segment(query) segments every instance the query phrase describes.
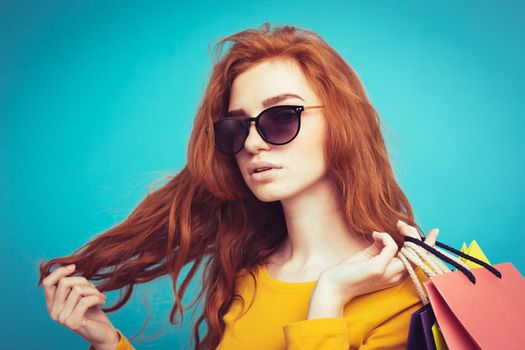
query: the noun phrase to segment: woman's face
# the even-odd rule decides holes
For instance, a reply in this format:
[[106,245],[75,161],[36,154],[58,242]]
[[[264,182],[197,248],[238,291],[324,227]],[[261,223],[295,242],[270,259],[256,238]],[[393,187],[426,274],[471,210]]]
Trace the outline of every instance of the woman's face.
[[[251,122],[249,134],[242,149],[235,157],[241,173],[247,185],[258,199],[265,202],[288,199],[326,181],[326,170],[324,154],[326,131],[326,121],[323,114],[323,108],[305,109],[301,115],[301,124],[299,133],[290,143],[282,145],[273,145],[264,141],[256,130],[255,123]],[[243,109],[248,116],[256,116],[263,110],[274,105],[283,105],[287,104],[307,106],[314,105],[322,105],[322,101],[316,96],[300,69],[293,60],[273,60],[260,63],[252,67],[235,78],[232,87],[228,111]],[[249,166],[256,162],[268,162],[280,167],[255,176],[250,174]],[[286,93],[294,94],[300,97],[289,97],[263,107],[263,100]],[[264,179],[256,178],[264,175]]]

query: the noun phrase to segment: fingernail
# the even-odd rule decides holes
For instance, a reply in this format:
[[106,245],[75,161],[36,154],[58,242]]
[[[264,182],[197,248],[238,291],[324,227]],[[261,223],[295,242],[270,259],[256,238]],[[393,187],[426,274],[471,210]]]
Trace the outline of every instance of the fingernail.
[[67,268],[67,269],[72,270],[75,268],[75,264],[70,264],[72,265],[68,265]]

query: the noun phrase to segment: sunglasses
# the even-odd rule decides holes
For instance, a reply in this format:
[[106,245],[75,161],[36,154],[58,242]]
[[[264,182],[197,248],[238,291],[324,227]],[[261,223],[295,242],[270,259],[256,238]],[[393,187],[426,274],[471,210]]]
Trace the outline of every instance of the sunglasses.
[[279,105],[270,107],[260,112],[258,116],[254,117],[240,118],[228,117],[219,119],[213,123],[215,138],[215,146],[218,151],[228,156],[232,156],[239,152],[243,147],[249,133],[249,129],[252,121],[255,121],[256,129],[262,139],[268,143],[275,145],[283,145],[289,143],[296,137],[299,132],[301,123],[301,114],[304,110],[325,107],[321,105],[317,106]]

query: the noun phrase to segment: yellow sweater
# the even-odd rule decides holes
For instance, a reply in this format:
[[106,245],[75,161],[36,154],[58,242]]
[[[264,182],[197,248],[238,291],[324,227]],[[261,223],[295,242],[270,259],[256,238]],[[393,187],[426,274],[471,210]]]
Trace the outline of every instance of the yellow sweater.
[[[250,275],[246,273],[240,275],[236,288],[237,293],[242,295],[245,301],[244,310],[240,301],[236,298],[223,318],[226,326],[222,339],[216,350],[239,350],[243,349],[258,350],[346,350],[351,349],[368,350],[375,349],[392,350],[405,350],[411,314],[423,306],[413,283],[408,275],[399,283],[392,287],[356,297],[346,304],[343,311],[344,317],[322,318],[307,320],[308,302],[316,281],[302,282],[286,282],[274,279],[268,272],[263,264],[254,271],[257,282],[257,289],[253,303],[246,314],[240,315],[248,309],[255,291],[253,281]],[[115,350],[131,350],[135,349],[119,330],[121,338]],[[414,268],[421,282],[426,281],[428,277],[418,268]]]

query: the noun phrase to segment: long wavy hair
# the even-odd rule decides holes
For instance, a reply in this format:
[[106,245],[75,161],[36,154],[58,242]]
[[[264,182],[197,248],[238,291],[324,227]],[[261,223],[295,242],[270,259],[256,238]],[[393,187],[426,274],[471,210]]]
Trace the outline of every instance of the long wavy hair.
[[[325,151],[328,175],[336,186],[339,204],[343,209],[348,228],[370,240],[372,231],[389,232],[400,247],[404,241],[396,226],[397,221],[401,219],[417,228],[409,201],[397,183],[390,164],[378,114],[372,106],[357,75],[347,62],[315,32],[287,25],[271,28],[268,21],[256,29],[248,29],[224,38],[215,43],[211,76],[195,116],[187,153],[187,164],[158,189],[149,192],[125,220],[99,235],[67,256],[40,263],[40,285],[54,265],[61,266],[75,263],[79,274],[94,282],[101,281],[96,287],[101,291],[120,290],[120,299],[112,306],[102,309],[106,312],[118,310],[128,301],[136,284],[144,283],[165,275],[170,274],[175,302],[170,313],[170,322],[174,325],[177,311],[183,319],[184,310],[181,301],[188,285],[203,262],[202,289],[191,306],[205,296],[204,308],[193,329],[196,350],[217,348],[226,326],[222,318],[235,298],[243,299],[234,290],[236,278],[245,270],[254,277],[253,268],[268,261],[269,257],[281,246],[287,235],[286,223],[280,201],[264,202],[257,199],[245,183],[234,159],[216,152],[214,146],[213,122],[227,112],[232,83],[236,77],[257,64],[269,59],[290,59],[296,62],[325,107],[324,115],[327,120],[327,142]],[[181,269],[190,262],[192,266],[178,290],[176,283]],[[204,338],[200,340],[199,327],[205,320],[208,330]],[[231,45],[223,55],[225,44]]]

